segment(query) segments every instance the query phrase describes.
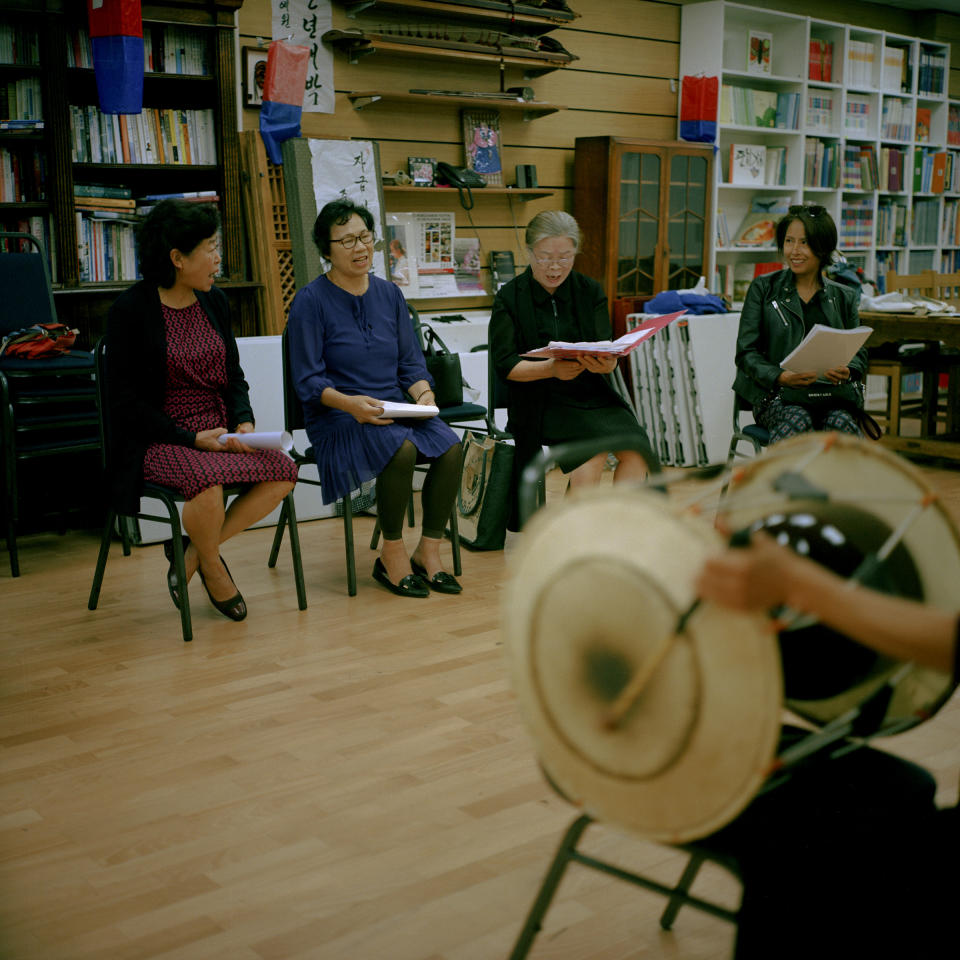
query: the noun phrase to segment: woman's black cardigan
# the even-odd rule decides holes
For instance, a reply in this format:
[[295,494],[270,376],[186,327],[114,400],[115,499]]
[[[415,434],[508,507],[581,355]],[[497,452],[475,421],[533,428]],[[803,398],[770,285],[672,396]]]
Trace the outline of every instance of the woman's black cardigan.
[[[104,413],[108,423],[111,502],[119,513],[136,513],[139,508],[140,491],[143,480],[143,460],[147,447],[153,443],[177,444],[192,447],[196,434],[178,427],[163,410],[166,392],[167,360],[166,331],[156,282],[140,281],[125,291],[112,305],[108,315],[106,364],[108,409]],[[240,423],[253,421],[248,387],[239,363],[238,347],[231,328],[229,304],[224,293],[214,287],[208,292],[196,291],[196,295],[212,327],[224,342],[226,352],[227,384],[222,393],[228,416],[227,429],[232,430]]]

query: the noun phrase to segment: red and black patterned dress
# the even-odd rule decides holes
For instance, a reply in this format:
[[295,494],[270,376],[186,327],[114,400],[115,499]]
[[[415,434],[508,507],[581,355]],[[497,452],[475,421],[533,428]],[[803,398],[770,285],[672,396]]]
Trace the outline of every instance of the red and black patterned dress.
[[[227,384],[226,352],[224,342],[211,325],[198,301],[186,308],[172,308],[161,305],[166,330],[167,352],[167,387],[163,411],[181,428],[194,432],[220,427],[231,427],[222,393]],[[297,469],[291,458],[281,451],[263,450],[250,453],[212,452],[175,444],[154,444],[148,446],[144,459],[144,480],[177,489],[188,501],[211,486],[270,481],[296,481]]]

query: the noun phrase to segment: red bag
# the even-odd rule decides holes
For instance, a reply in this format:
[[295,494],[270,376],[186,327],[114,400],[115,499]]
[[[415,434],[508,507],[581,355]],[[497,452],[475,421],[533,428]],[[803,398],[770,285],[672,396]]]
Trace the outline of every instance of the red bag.
[[680,135],[682,139],[689,141],[715,143],[717,136],[717,118],[719,82],[717,77],[695,76],[684,76],[682,80],[680,116]]
[[78,330],[68,328],[62,323],[35,324],[35,325],[10,332],[4,336],[0,345],[0,356],[14,357],[19,359],[50,358],[69,353],[78,335]]

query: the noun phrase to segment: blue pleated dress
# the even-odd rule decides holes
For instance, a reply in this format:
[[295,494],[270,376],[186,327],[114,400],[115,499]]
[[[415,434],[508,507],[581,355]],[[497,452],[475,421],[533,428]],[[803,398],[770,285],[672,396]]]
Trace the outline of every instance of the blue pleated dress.
[[291,305],[287,328],[291,373],[294,388],[303,405],[306,431],[316,455],[324,504],[331,503],[378,476],[407,438],[417,447],[420,462],[437,458],[460,440],[451,428],[438,418],[398,420],[388,425],[359,423],[349,414],[322,404],[320,397],[327,386],[348,395],[366,395],[378,400],[407,401],[404,391],[420,379],[431,382],[403,295],[395,285],[370,274],[368,291],[360,297],[348,293],[322,275],[297,292]]

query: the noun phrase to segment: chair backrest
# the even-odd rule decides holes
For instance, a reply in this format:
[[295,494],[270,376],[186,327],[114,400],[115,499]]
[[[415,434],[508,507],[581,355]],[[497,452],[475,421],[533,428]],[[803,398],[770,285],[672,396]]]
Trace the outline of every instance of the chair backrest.
[[934,273],[935,290],[934,297],[950,304],[955,307],[960,307],[960,271],[951,273]]
[[418,311],[413,305],[408,302],[407,306],[412,324],[418,341],[422,350],[425,350],[426,346],[423,333],[422,326]]
[[899,274],[895,271],[889,271],[886,275],[886,292],[902,291],[911,294],[932,297],[936,297],[935,288],[934,270],[930,269],[917,274]]
[[487,429],[491,436],[505,437],[510,435],[498,428],[495,421],[496,409],[506,409],[508,402],[508,387],[506,381],[497,374],[493,360],[491,346],[488,341],[486,348],[487,356],[487,412],[486,417]]
[[0,252],[0,334],[39,323],[55,323],[57,319],[46,255],[41,243],[29,233],[0,232],[0,240],[6,239],[9,246],[28,247],[28,252]]
[[111,468],[113,447],[112,438],[112,429],[109,404],[110,396],[108,377],[108,361],[107,354],[108,350],[107,337],[103,336],[97,342],[94,349],[95,367],[95,379],[99,425],[101,445],[101,460],[104,470],[109,472]]
[[284,429],[290,433],[305,426],[304,414],[301,403],[293,386],[288,349],[288,331],[285,326],[281,339],[284,424]]

